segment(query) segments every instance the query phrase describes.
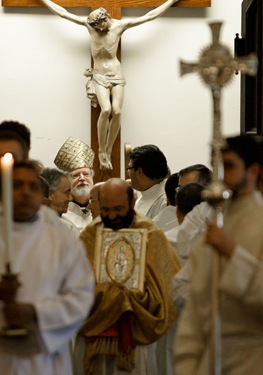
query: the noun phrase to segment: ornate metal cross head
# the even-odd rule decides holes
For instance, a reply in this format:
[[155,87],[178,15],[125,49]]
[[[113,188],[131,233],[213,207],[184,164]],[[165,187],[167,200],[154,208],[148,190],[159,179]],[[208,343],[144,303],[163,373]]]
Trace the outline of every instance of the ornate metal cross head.
[[193,72],[198,72],[203,82],[208,85],[212,89],[216,89],[221,88],[231,80],[234,72],[239,71],[251,75],[255,75],[257,71],[257,57],[253,54],[248,55],[247,57],[237,58],[233,58],[229,49],[229,48],[223,45],[219,42],[219,38],[222,24],[222,22],[209,23],[212,34],[212,44],[202,50],[200,57],[199,62],[195,63],[187,63],[181,60],[180,63],[181,71],[181,75]]
[[221,89],[230,82],[235,72],[239,71],[244,74],[255,75],[257,71],[257,57],[253,54],[239,58],[234,58],[231,54],[230,49],[221,44],[219,40],[222,22],[209,23],[212,34],[212,44],[202,50],[199,61],[195,63],[188,63],[181,60],[180,63],[181,76],[188,73],[197,72],[204,83],[210,87],[213,99],[213,138],[211,143],[212,151],[213,181],[210,188],[206,192],[206,199],[215,204],[229,197],[221,182],[223,178],[223,171],[220,150],[223,144],[221,129]]

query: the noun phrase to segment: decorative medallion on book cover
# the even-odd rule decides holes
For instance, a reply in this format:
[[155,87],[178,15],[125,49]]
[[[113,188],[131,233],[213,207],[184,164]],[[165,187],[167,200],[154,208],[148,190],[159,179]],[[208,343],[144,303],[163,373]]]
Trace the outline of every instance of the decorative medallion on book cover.
[[145,259],[146,253],[147,231],[146,229],[123,229],[116,231],[105,228],[98,228],[96,237],[95,262],[95,269],[97,281],[98,283],[109,282],[115,282],[123,284],[129,289],[138,289],[143,291],[144,285]]

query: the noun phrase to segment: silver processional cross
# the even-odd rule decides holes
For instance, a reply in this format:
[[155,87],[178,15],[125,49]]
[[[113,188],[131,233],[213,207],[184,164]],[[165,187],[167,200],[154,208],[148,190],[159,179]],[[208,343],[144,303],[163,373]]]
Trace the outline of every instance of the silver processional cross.
[[224,86],[229,83],[235,72],[239,71],[246,74],[255,75],[257,71],[257,57],[253,54],[246,56],[248,57],[234,58],[232,56],[230,50],[219,42],[220,31],[222,24],[221,22],[209,23],[212,34],[212,44],[203,49],[199,61],[196,63],[187,63],[181,60],[180,62],[181,74],[182,75],[193,72],[197,72],[205,84],[210,87],[213,100],[213,123],[212,154],[213,158],[212,159],[213,175],[215,180],[222,180],[221,166],[218,166],[217,159],[222,144],[221,119],[221,110],[220,106],[221,102],[221,91]]
[[[223,145],[222,131],[221,126],[221,91],[224,86],[229,83],[235,72],[239,71],[244,74],[255,75],[257,71],[257,57],[253,54],[239,58],[233,58],[228,48],[221,44],[219,40],[222,22],[209,23],[212,34],[212,44],[203,50],[198,63],[187,63],[180,60],[181,76],[193,72],[197,72],[200,76],[203,82],[210,87],[213,100],[213,132],[211,146],[212,165],[213,173],[212,183],[205,189],[204,198],[209,203],[215,207],[215,212],[217,225],[223,227],[222,202],[230,197],[231,193],[225,187],[223,183],[223,169],[221,155],[220,151]],[[220,299],[218,285],[220,270],[220,258],[216,251],[213,255],[212,284],[211,344],[210,375],[221,375],[221,328]]]

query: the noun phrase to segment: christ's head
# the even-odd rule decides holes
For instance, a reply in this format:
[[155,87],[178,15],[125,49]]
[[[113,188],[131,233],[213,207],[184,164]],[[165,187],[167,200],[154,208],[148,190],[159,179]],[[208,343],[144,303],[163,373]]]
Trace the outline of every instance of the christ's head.
[[110,15],[105,8],[99,7],[101,8],[99,8],[95,10],[90,13],[87,19],[88,24],[92,27],[101,31],[106,31],[109,29],[111,22],[111,17]]

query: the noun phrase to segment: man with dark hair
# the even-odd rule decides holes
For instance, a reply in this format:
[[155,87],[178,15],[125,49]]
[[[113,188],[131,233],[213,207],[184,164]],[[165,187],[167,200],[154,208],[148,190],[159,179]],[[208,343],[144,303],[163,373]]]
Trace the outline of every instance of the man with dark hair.
[[20,136],[15,132],[6,130],[2,130],[1,132],[0,130],[0,156],[2,156],[6,153],[11,153],[13,156],[15,161],[19,161],[19,162],[28,158],[28,152],[26,144],[23,138]]
[[142,214],[151,218],[155,217],[167,204],[164,190],[165,178],[168,177],[169,171],[166,158],[162,151],[157,146],[149,144],[147,145],[137,147],[132,150],[129,156],[129,164],[127,169],[130,176],[132,187],[137,191],[141,192],[141,196],[136,201],[135,210]]
[[176,206],[176,188],[178,187],[179,181],[179,174],[177,173],[172,173],[167,179],[165,185],[165,192],[167,200],[167,204],[169,205]]
[[158,226],[161,229],[165,232],[170,229],[175,227],[178,226],[178,221],[176,215],[176,194],[177,196],[176,190],[178,186],[179,178],[179,177],[178,173],[174,173],[169,176],[166,181],[165,184],[164,188],[166,197],[167,204],[159,213],[159,214],[154,217],[153,220]]
[[[197,235],[203,230],[205,222],[208,220],[212,212],[210,205],[206,202],[202,202],[201,204],[195,206],[186,216],[179,228],[169,230],[166,234],[169,241],[175,248],[177,254],[180,259],[182,266],[187,261],[192,243]],[[177,192],[181,189],[180,188],[188,183],[196,182],[206,187],[211,182],[212,172],[209,168],[202,164],[195,164],[179,170],[179,180]]]
[[[176,235],[179,228],[179,224],[181,224],[185,216],[193,207],[201,202],[201,192],[203,189],[202,185],[195,183],[189,183],[185,185],[176,193],[176,188],[178,184],[178,174],[171,175],[167,180],[166,186],[171,176],[172,180],[169,184],[170,188],[172,186],[169,190],[174,199],[176,198],[177,205],[175,206],[168,205],[153,221],[155,221],[157,217],[162,218],[163,213],[167,218],[167,208],[173,209],[175,210],[169,210],[171,216],[171,212],[175,215],[175,219],[172,219],[163,226],[163,231],[171,246],[172,250],[176,253],[175,249],[173,247],[174,243],[172,240]],[[160,360],[166,365],[162,365],[160,373],[166,375],[173,374],[173,363],[172,358],[174,335],[177,322],[175,321],[166,334],[157,344],[157,356],[163,359]],[[175,274],[177,275],[182,271],[180,270]],[[179,256],[178,258],[180,262]]]
[[176,208],[177,214],[177,218],[180,225],[183,221],[185,217],[194,207],[202,202],[202,191],[204,190],[204,186],[200,184],[196,183],[192,182],[194,183],[188,183],[180,188],[177,194],[176,200],[177,202]]
[[[189,211],[188,215],[186,216],[186,220],[183,220],[180,226],[178,226],[178,219],[174,220],[169,223],[165,229],[165,234],[169,242],[174,249],[180,260],[181,264],[185,262],[188,256],[190,243],[189,237],[193,236],[193,228],[192,221],[194,221],[196,217],[198,222],[203,221],[203,216],[199,214],[199,210],[202,210],[202,213],[210,212],[210,207],[205,201],[199,205],[195,205],[196,207]],[[179,180],[176,189],[176,195],[182,187],[189,183],[198,183],[205,187],[211,181],[212,171],[203,164],[194,164],[180,170],[178,173]],[[201,225],[196,225],[196,231],[200,230]],[[196,214],[194,210],[197,210]]]
[[31,134],[29,128],[23,124],[17,121],[2,121],[4,122],[0,123],[0,131],[11,131],[19,135],[23,140],[25,144],[27,150],[26,154],[26,158],[30,157],[29,156],[29,152],[31,147]]
[[211,170],[204,165],[202,164],[195,164],[180,170],[178,174],[179,175],[179,179],[178,186],[179,188],[184,185],[188,183],[196,182],[205,186],[211,181],[211,177],[212,173]]
[[[24,162],[19,164],[14,164],[13,175],[13,211],[14,221],[12,230],[13,248],[12,271],[18,275],[18,279],[21,284],[17,291],[15,301],[10,301],[10,294],[14,289],[11,276],[0,280],[0,325],[1,329],[0,342],[0,373],[4,375],[22,375],[27,374],[50,375],[58,374],[72,375],[71,355],[69,345],[71,339],[80,327],[90,310],[94,299],[94,275],[85,254],[83,243],[74,237],[71,233],[61,222],[54,211],[42,204],[43,194],[43,188],[34,163]],[[6,274],[5,266],[7,259],[5,240],[5,213],[1,206],[0,215],[0,269],[1,275]],[[17,332],[10,330],[3,330],[4,326],[11,327],[20,327],[26,329],[26,336],[17,336]]]
[[222,321],[220,339],[222,352],[220,359],[221,372],[226,375],[245,374],[261,375],[263,363],[263,242],[262,220],[263,216],[263,202],[261,194],[256,189],[258,179],[261,173],[260,159],[255,140],[247,136],[239,136],[226,139],[226,145],[222,150],[222,156],[224,167],[224,181],[226,185],[233,193],[224,210],[224,226],[218,226],[215,219],[209,223],[205,231],[194,244],[189,260],[193,268],[189,297],[187,303],[183,309],[177,332],[175,363],[175,375],[206,375],[211,373],[211,352],[210,340],[212,332],[212,308],[211,304],[212,286],[213,261],[216,251],[220,264],[220,271],[218,275],[218,290],[213,293],[220,293],[220,317]]
[[96,286],[95,303],[91,314],[82,328],[76,340],[76,349],[74,355],[74,362],[78,367],[75,374],[92,374],[96,375],[119,374],[150,375],[155,373],[157,367],[156,350],[156,341],[165,334],[175,318],[175,312],[171,297],[171,279],[178,269],[177,259],[171,251],[163,233],[147,218],[134,211],[135,200],[132,188],[128,182],[117,178],[112,178],[103,183],[100,187],[99,201],[100,205],[100,216],[82,231],[80,237],[85,243],[88,256],[95,268],[98,255],[98,245],[101,238],[99,231],[101,227],[109,228],[115,231],[127,228],[133,230],[146,231],[146,253],[143,291],[135,287],[129,288],[124,282],[136,280],[136,272],[139,273],[137,257],[141,247],[138,242],[131,254],[129,243],[122,234],[122,264],[126,265],[127,271],[123,278],[123,282],[117,282],[110,271],[117,259],[117,251],[120,247],[117,237],[113,244],[107,239],[107,255],[103,258],[104,268],[109,276],[108,281],[98,282]]

